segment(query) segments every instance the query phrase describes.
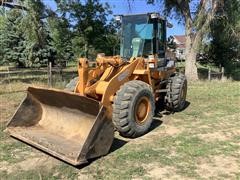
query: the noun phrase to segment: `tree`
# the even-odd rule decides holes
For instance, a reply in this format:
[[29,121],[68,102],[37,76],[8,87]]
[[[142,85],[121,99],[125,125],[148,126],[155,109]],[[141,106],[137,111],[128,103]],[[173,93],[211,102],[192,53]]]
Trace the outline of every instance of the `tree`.
[[2,16],[0,16],[1,45],[5,46],[0,51],[0,57],[6,62],[15,62],[20,66],[30,67],[33,66],[40,66],[47,63],[49,61],[67,61],[80,56],[86,56],[93,60],[98,52],[104,52],[108,55],[112,55],[117,48],[118,39],[116,36],[116,30],[110,20],[111,11],[109,5],[100,3],[100,0],[87,0],[85,3],[79,0],[75,1],[62,1],[56,0],[58,8],[57,12],[55,12],[51,9],[46,7],[42,0],[25,0],[19,1],[19,5],[4,5],[6,7],[6,19]]
[[[216,17],[211,23],[211,29],[210,33],[211,37],[210,47],[208,51],[208,53],[215,64],[221,66],[225,67],[227,73],[234,73],[233,71],[236,69],[237,63],[240,59],[240,51],[239,53],[240,45],[240,16],[239,12],[240,8],[240,1],[238,0],[233,0],[231,1],[224,1],[218,9],[216,13]],[[238,62],[238,66],[239,68],[239,64]]]
[[59,17],[56,13],[50,10],[51,16],[48,17],[48,24],[51,40],[52,38],[51,45],[56,49],[56,53],[57,59],[59,62],[66,62],[73,59],[73,50],[71,42],[72,37],[72,33],[70,29],[70,24],[66,18],[67,17],[61,16]]
[[12,62],[17,63],[18,66],[24,66],[26,62],[25,45],[26,44],[23,32],[20,28],[22,18],[21,13],[19,10],[13,9],[15,10],[8,11],[6,15],[7,15],[5,19],[3,19],[4,15],[2,18],[2,25],[0,31],[1,46],[2,52],[2,65],[3,63]]
[[164,11],[166,15],[173,15],[185,24],[186,46],[186,59],[185,74],[189,80],[197,80],[198,78],[196,61],[196,57],[198,49],[205,35],[209,28],[210,23],[214,17],[215,10],[219,1],[215,0],[201,0],[198,4],[196,1],[192,0],[147,0],[148,3],[160,3],[164,4]]
[[115,32],[116,32],[111,23],[108,23],[108,16],[112,13],[108,4],[107,3],[103,4],[98,0],[87,0],[84,4],[80,1],[57,1],[58,6],[63,16],[69,15],[68,20],[71,25],[72,37],[72,48],[74,53],[76,57],[83,56],[89,57],[90,59],[94,59],[94,58],[98,52],[104,52],[108,55],[113,54],[114,49],[112,44],[117,43],[117,40]]
[[26,66],[41,66],[39,65],[44,64],[46,65],[48,61],[54,61],[55,59],[55,49],[52,45],[51,43],[52,39],[51,40],[49,29],[48,31],[48,26],[46,22],[46,19],[48,16],[44,3],[40,0],[33,1],[29,0],[25,0],[24,2],[23,0],[24,5],[28,10],[24,16],[22,23],[22,29],[24,30],[26,38],[27,44],[26,49],[28,52],[28,60],[29,64]]
[[55,48],[50,44],[51,40],[45,19],[47,14],[44,4],[39,0],[34,1],[26,0],[21,2],[24,5],[25,9],[17,8],[9,9],[5,9],[5,16],[2,15],[1,18],[5,17],[5,18],[1,27],[1,43],[3,51],[2,54],[4,62],[16,62],[18,66],[30,67],[33,66],[39,66],[44,64],[46,65],[48,60],[54,60]]
[[4,16],[3,17],[3,13],[4,13],[2,8],[0,8],[0,46],[1,44],[0,49],[0,65],[4,64],[3,63],[4,54],[3,43],[3,32],[2,34],[4,27],[5,29],[5,22],[6,20]]

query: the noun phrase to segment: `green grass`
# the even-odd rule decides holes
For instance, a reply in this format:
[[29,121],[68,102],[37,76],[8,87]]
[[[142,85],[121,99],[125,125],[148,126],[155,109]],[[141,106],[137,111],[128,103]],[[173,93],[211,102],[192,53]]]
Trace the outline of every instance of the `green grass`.
[[[239,110],[240,104],[240,83],[228,81],[224,82],[214,81],[209,82],[200,81],[189,84],[187,101],[191,104],[183,111],[162,117],[163,123],[144,136],[133,140],[127,139],[122,139],[123,141],[127,140],[128,143],[105,156],[97,159],[88,165],[81,167],[74,167],[60,161],[54,161],[53,166],[48,166],[47,162],[52,160],[50,159],[43,163],[36,164],[29,170],[22,168],[9,172],[0,169],[0,176],[4,179],[87,179],[131,179],[135,178],[146,179],[170,179],[175,177],[175,179],[184,179],[188,178],[199,179],[226,179],[239,179],[240,159],[239,161],[240,149],[240,114]],[[0,138],[1,142],[0,147],[0,165],[3,161],[9,169],[15,167],[24,160],[35,157],[42,158],[46,157],[43,153],[36,151],[24,144],[13,140],[2,131],[5,129],[6,124],[5,120],[10,118],[25,94],[24,90],[30,84],[26,83],[16,82],[11,85],[11,91],[9,92],[10,86],[0,85],[0,98],[4,105],[0,106],[1,110]],[[226,158],[221,163],[217,163],[215,159],[223,157]],[[30,83],[35,83],[45,85],[42,82],[35,81]],[[235,169],[226,163],[235,164]],[[219,172],[212,171],[214,168],[222,170]],[[207,171],[201,168],[207,166]],[[116,133],[117,138],[122,138]]]
[[19,153],[23,151],[27,151],[31,150],[28,148],[30,147],[24,146],[19,142],[10,142],[12,143],[7,142],[9,143],[4,143],[0,144],[1,153],[0,154],[0,162],[5,161],[12,163],[15,163],[23,160],[24,157],[18,155],[15,153]]

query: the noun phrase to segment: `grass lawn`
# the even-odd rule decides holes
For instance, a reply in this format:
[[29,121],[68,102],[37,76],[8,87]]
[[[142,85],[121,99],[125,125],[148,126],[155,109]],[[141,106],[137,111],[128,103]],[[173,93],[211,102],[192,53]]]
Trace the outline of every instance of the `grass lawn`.
[[[88,165],[77,168],[60,161],[11,138],[4,131],[6,122],[14,112],[25,94],[25,90],[29,83],[15,82],[11,85],[7,84],[0,85],[0,157],[0,179],[162,179],[207,179],[211,178],[218,179],[240,179],[240,83],[231,81],[221,82],[216,81],[208,82],[199,81],[194,83],[189,84],[187,99],[190,105],[183,111],[175,114],[166,115],[162,112],[156,116],[152,129],[148,134],[136,139],[129,139],[121,138],[116,132],[114,142],[110,152],[107,156],[94,160]],[[42,85],[44,83],[35,81],[30,83]]]

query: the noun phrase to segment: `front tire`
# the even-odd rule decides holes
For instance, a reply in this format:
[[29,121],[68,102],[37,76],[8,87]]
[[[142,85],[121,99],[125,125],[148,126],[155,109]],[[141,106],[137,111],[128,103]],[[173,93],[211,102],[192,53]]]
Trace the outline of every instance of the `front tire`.
[[127,137],[133,138],[138,137],[146,133],[149,129],[153,120],[153,117],[155,109],[155,103],[153,93],[151,87],[146,83],[142,81],[137,80],[133,80],[126,83],[118,90],[114,99],[113,108],[113,122],[117,130],[122,136]]

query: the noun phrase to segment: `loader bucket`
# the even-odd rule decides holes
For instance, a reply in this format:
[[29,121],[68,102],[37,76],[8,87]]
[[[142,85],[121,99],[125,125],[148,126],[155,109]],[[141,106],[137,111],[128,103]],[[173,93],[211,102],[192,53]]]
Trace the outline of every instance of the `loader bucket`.
[[114,129],[111,120],[107,119],[106,114],[106,109],[97,101],[74,93],[51,89],[29,87],[27,91],[27,95],[7,125],[7,130],[10,134],[12,136],[22,141],[48,153],[73,165],[79,165],[88,162],[89,159],[98,157],[108,153],[114,137]]

